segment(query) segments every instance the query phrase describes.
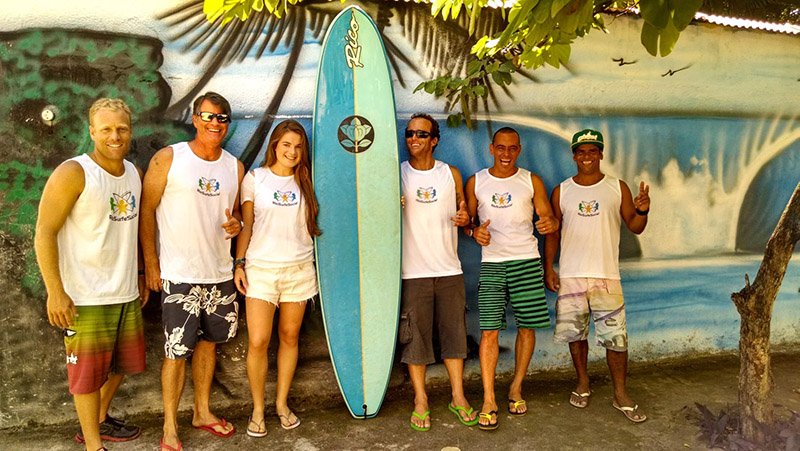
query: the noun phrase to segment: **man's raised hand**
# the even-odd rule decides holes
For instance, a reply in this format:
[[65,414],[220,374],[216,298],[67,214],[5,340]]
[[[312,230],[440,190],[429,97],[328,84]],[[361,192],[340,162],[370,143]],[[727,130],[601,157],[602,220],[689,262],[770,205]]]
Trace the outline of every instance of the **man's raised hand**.
[[467,211],[467,207],[466,202],[462,200],[459,205],[458,209],[455,216],[450,218],[454,226],[459,227],[464,227],[470,224],[470,217]]
[[539,221],[536,221],[535,226],[538,232],[543,235],[546,235],[557,231],[560,225],[558,219],[551,215],[542,216],[537,209],[536,213],[539,217]]
[[482,224],[478,227],[473,230],[473,237],[477,243],[483,246],[488,246],[491,241],[491,234],[487,227],[490,223],[489,219]]
[[650,208],[649,185],[647,185],[641,180],[639,187],[639,191],[638,195],[634,199],[634,205],[636,209],[642,212],[648,212]]
[[220,226],[229,234],[224,239],[230,239],[238,235],[242,229],[242,226],[240,221],[231,215],[230,209],[226,208],[225,213],[227,221]]

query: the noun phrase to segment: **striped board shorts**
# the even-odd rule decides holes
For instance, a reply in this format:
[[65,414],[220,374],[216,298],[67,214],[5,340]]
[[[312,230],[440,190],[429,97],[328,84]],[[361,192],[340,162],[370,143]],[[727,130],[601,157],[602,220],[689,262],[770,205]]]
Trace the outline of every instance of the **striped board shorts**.
[[69,383],[69,391],[73,394],[88,394],[98,391],[107,380],[109,373],[120,374],[136,374],[145,370],[145,344],[140,300],[125,303],[97,306],[76,306],[78,316],[74,320],[73,326],[65,332],[66,361]]
[[505,313],[506,304],[511,303],[517,328],[533,329],[538,328],[547,328],[551,326],[545,294],[543,280],[543,270],[540,258],[500,262],[482,262],[479,280],[478,299],[480,318],[480,330],[501,330],[506,328]]

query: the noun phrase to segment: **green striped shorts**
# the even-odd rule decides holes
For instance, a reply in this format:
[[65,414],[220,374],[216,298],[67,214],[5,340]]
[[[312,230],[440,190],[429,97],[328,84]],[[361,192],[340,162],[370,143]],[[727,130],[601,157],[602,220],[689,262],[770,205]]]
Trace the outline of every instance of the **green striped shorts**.
[[524,328],[529,329],[550,327],[550,321],[543,283],[543,270],[540,258],[500,262],[482,262],[479,281],[478,298],[481,330],[501,330],[506,328],[505,313],[506,306],[510,301],[514,314],[517,328]]

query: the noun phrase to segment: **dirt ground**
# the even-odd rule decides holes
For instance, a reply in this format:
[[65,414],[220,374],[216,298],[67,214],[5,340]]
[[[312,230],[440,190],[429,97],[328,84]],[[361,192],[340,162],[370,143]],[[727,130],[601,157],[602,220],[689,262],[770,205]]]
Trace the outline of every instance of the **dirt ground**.
[[[593,393],[588,408],[581,410],[568,405],[568,394],[573,388],[573,374],[569,372],[535,373],[527,377],[524,387],[530,413],[521,417],[511,417],[502,405],[498,430],[489,432],[463,426],[447,408],[449,395],[447,387],[438,387],[429,392],[433,428],[428,432],[417,432],[408,427],[412,395],[410,383],[406,382],[390,391],[378,417],[368,420],[356,420],[351,417],[340,400],[310,401],[295,400],[293,406],[303,422],[299,428],[289,431],[281,430],[276,416],[268,420],[268,436],[261,439],[250,438],[244,433],[250,404],[218,412],[233,422],[238,431],[231,438],[223,439],[190,427],[190,413],[184,411],[181,417],[182,439],[185,450],[265,449],[309,451],[318,450],[517,450],[662,450],[705,449],[707,445],[697,437],[700,428],[693,421],[698,416],[695,403],[704,404],[714,412],[736,403],[739,361],[734,354],[685,360],[632,365],[629,371],[629,392],[649,417],[644,424],[632,424],[611,406],[612,387],[603,364],[593,364],[591,368]],[[37,428],[7,429],[0,432],[0,450],[81,450],[82,446],[71,440],[78,428],[76,419],[73,423]],[[786,416],[790,410],[800,410],[800,353],[780,353],[773,357],[777,414]],[[156,416],[128,417],[128,421],[142,426],[142,436],[131,442],[106,444],[109,450],[157,450],[162,420]],[[480,405],[480,380],[471,380],[467,382],[468,397],[477,409]],[[509,380],[500,380],[497,385],[498,400],[503,399]]]

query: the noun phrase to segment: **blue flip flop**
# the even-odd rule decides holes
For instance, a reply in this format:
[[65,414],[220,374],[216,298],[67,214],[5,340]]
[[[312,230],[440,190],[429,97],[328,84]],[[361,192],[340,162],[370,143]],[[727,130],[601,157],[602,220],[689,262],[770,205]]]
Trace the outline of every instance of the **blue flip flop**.
[[461,411],[465,412],[469,417],[474,410],[473,408],[465,409],[467,408],[457,406],[453,406],[451,402],[448,405],[448,409],[455,414],[461,423],[467,426],[473,426],[479,422],[479,418],[477,416],[472,420],[465,420],[460,413]]
[[[418,426],[412,421],[410,421],[410,425],[412,429],[422,432],[426,432],[430,430],[430,426],[424,427],[426,426]],[[424,424],[425,419],[429,416],[431,410],[427,410],[423,415],[418,414],[416,411],[412,411],[412,415],[416,417],[421,420]]]

